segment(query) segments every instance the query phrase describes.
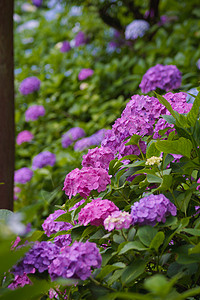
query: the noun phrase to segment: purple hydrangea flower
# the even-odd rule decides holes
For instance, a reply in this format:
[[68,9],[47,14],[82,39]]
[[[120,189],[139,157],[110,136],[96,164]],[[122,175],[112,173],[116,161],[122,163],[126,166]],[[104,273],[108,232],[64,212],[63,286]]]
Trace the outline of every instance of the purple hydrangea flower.
[[67,278],[71,278],[85,280],[91,275],[91,267],[96,268],[100,268],[102,259],[98,249],[95,243],[88,242],[84,243],[75,241],[72,246],[66,247],[63,250],[53,261],[49,267],[49,273],[53,281],[59,277]]
[[98,226],[103,225],[104,220],[113,212],[119,210],[119,208],[111,201],[106,199],[102,200],[101,198],[96,198],[98,199],[93,199],[91,203],[86,204],[86,206],[82,208],[78,216],[78,219],[79,223],[85,226],[86,226],[90,223],[91,225]]
[[126,27],[125,34],[126,39],[131,39],[133,40],[138,38],[139,37],[143,37],[146,31],[148,31],[150,26],[148,22],[144,20],[135,20],[132,22]]
[[43,0],[32,0],[32,2],[35,6],[40,7],[42,4]]
[[90,167],[99,168],[99,167],[103,168],[107,170],[109,169],[109,165],[110,161],[114,159],[114,155],[112,150],[108,147],[100,148],[97,147],[93,149],[89,149],[87,154],[83,156],[82,166],[85,167]]
[[74,146],[74,150],[77,151],[83,151],[85,149],[91,147],[89,146],[93,146],[92,145],[90,137],[86,137],[86,138],[81,139],[76,142]]
[[20,276],[21,275],[16,275],[13,282],[8,286],[8,288],[13,290],[18,288],[21,287],[25,287],[23,286],[28,285],[32,284],[32,283],[28,277],[26,273],[24,273],[24,274]]
[[45,114],[45,108],[41,105],[32,105],[34,106],[30,106],[26,111],[25,114],[25,118],[27,122],[29,121],[33,121],[37,120],[40,116],[44,116]]
[[90,136],[91,145],[99,145],[102,141],[105,135],[105,132],[108,130],[104,129],[100,129],[102,130],[98,130],[97,132]]
[[79,31],[75,38],[75,47],[78,47],[82,45],[85,45],[87,41],[87,39],[84,33],[85,32],[80,31],[80,33]]
[[127,229],[131,226],[132,222],[132,218],[130,214],[129,213],[124,211],[125,212],[119,211],[113,211],[104,221],[104,226],[106,230],[111,231],[115,228],[118,230],[125,228]]
[[19,88],[19,92],[23,95],[27,95],[39,90],[40,89],[40,85],[41,83],[39,79],[37,77],[33,76],[32,77],[28,77],[22,81]]
[[48,267],[55,258],[59,255],[60,249],[57,245],[54,244],[49,241],[44,241],[40,242],[35,242],[35,243],[31,249],[27,252],[25,256],[19,264],[15,266],[14,267],[13,271],[14,275],[18,275],[22,276],[25,272],[27,274],[31,273],[34,273],[36,269],[37,270],[41,273],[48,269]]
[[86,69],[83,69],[79,72],[78,77],[79,80],[83,80],[87,79],[87,78],[92,76],[94,72],[92,69],[86,68],[88,69],[84,68]]
[[19,183],[24,184],[31,180],[31,179],[33,175],[33,171],[30,169],[26,167],[20,169],[15,171],[14,176],[14,181],[15,183]]
[[64,53],[70,51],[71,49],[70,43],[68,41],[64,41],[63,43],[62,41],[62,45],[60,49],[60,52]]
[[152,67],[145,73],[139,86],[141,88],[142,92],[143,93],[147,93],[156,89],[157,88],[167,91],[174,89],[178,89],[181,85],[181,73],[175,65],[166,65],[166,66],[159,64],[155,65],[157,66]]
[[67,175],[64,182],[64,186],[63,190],[65,191],[65,194],[69,196],[69,198],[79,193],[85,200],[92,190],[96,190],[99,192],[106,190],[107,184],[110,184],[110,178],[106,170],[100,168],[84,167],[80,170],[77,168],[72,171],[69,173]]
[[69,146],[75,141],[80,138],[84,137],[85,136],[85,132],[82,128],[78,127],[73,127],[75,128],[72,128],[65,133],[62,137],[62,146],[63,148],[67,148]]
[[56,161],[56,155],[48,151],[43,151],[45,152],[42,152],[37,155],[33,158],[33,161],[32,166],[33,170],[40,168],[42,168],[48,165],[52,166],[53,167]]
[[154,196],[153,194],[143,198],[138,202],[135,202],[133,206],[131,208],[132,224],[135,225],[137,224],[141,226],[143,225],[147,225],[154,226],[157,222],[161,222],[165,223],[166,219],[167,216],[171,215],[175,216],[177,212],[176,206],[170,202],[170,200],[166,198],[163,194],[155,195]]
[[67,213],[66,212],[62,210],[56,210],[56,211],[48,216],[42,225],[43,229],[48,237],[53,234],[59,232],[57,231],[62,231],[66,230],[66,231],[72,228],[73,227],[70,223],[59,221],[55,221],[57,218],[63,214]]
[[17,137],[16,141],[18,145],[20,145],[25,142],[30,142],[33,138],[34,137],[32,133],[30,131],[26,130],[25,130],[21,132],[20,132]]

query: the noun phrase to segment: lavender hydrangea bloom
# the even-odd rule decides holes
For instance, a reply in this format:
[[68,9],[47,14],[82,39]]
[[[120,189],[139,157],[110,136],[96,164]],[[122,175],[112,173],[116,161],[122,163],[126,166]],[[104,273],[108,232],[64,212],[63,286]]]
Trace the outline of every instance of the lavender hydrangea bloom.
[[132,22],[126,27],[125,34],[126,39],[131,39],[133,40],[138,38],[139,37],[143,37],[146,31],[148,31],[150,26],[148,22],[144,20],[135,20]]
[[87,154],[83,156],[82,166],[85,167],[90,167],[99,168],[99,167],[103,168],[107,170],[109,169],[109,165],[110,161],[114,159],[114,155],[112,150],[108,147],[100,148],[97,147],[93,149],[89,149]]
[[42,227],[48,237],[53,234],[59,232],[57,231],[62,231],[66,230],[66,231],[72,228],[73,227],[70,223],[59,221],[55,221],[57,218],[63,214],[67,213],[66,212],[62,210],[56,210],[56,211],[48,216],[44,222],[43,221]]
[[28,285],[32,284],[32,283],[28,277],[26,273],[24,273],[24,274],[20,276],[21,275],[16,275],[13,282],[8,286],[8,288],[13,290],[20,287],[25,287],[23,286]]
[[72,246],[64,248],[62,252],[55,258],[49,267],[49,273],[52,280],[56,280],[59,277],[67,278],[71,278],[85,280],[91,275],[91,267],[96,268],[100,268],[102,259],[98,249],[95,243],[88,242],[84,243],[75,241]]
[[40,168],[42,168],[48,165],[53,166],[54,166],[54,165],[56,161],[56,155],[48,151],[43,151],[45,152],[42,152],[37,155],[33,158],[33,161],[32,166],[33,170]]
[[79,72],[78,77],[79,80],[83,80],[87,79],[87,78],[92,76],[94,72],[92,69],[86,68],[84,69],[83,69]]
[[29,121],[33,121],[37,120],[40,116],[44,116],[45,114],[45,108],[41,105],[32,105],[34,106],[30,106],[26,111],[25,114],[25,118],[27,122]]
[[40,7],[42,4],[43,0],[32,0],[32,2],[35,6]]
[[76,142],[74,146],[74,150],[77,151],[83,151],[85,149],[90,147],[91,145],[92,147],[92,143],[90,137],[86,137],[86,138],[81,139]]
[[147,225],[154,226],[157,222],[161,222],[165,223],[167,215],[168,217],[171,213],[171,215],[175,216],[177,212],[176,206],[170,202],[170,200],[166,198],[163,194],[156,195],[152,195],[142,198],[139,202],[135,202],[133,206],[131,208],[132,224],[135,225],[137,224],[141,226],[143,225]]
[[125,212],[119,211],[113,211],[104,221],[104,226],[106,230],[111,231],[115,228],[118,230],[125,228],[128,229],[130,226],[132,222],[132,218],[130,214],[129,213],[124,211]]
[[[199,92],[196,88],[193,88],[187,91],[187,98],[186,99],[187,103],[193,103],[195,99],[195,96],[197,96]],[[192,95],[194,96],[191,96]]]
[[174,89],[178,89],[181,85],[181,73],[175,65],[166,65],[166,66],[159,64],[155,65],[157,66],[152,67],[145,73],[139,86],[141,88],[142,92],[143,93],[147,93],[156,89],[157,88],[167,91]]
[[15,183],[19,183],[24,184],[31,180],[31,179],[33,175],[33,171],[30,169],[26,167],[20,169],[15,171],[14,176],[14,181]]
[[85,32],[80,31],[80,33],[79,31],[75,38],[75,47],[78,47],[82,45],[85,45],[87,41],[86,37],[84,33]]
[[16,141],[18,145],[21,145],[22,143],[29,142],[33,139],[34,136],[33,135],[30,131],[26,130],[25,130],[21,132],[20,132],[17,137]]
[[53,244],[49,241],[44,241],[40,242],[35,242],[35,243],[31,249],[27,252],[25,256],[19,264],[15,266],[14,267],[13,271],[12,271],[14,275],[18,275],[22,276],[25,272],[26,274],[33,273],[34,273],[36,269],[41,273],[48,269],[48,267],[57,256],[59,255],[60,249],[57,245]]
[[37,77],[33,76],[32,77],[28,77],[22,81],[19,88],[19,92],[23,95],[27,95],[39,90],[40,89],[40,85],[41,83],[39,79]]
[[80,138],[84,137],[85,136],[85,132],[82,128],[78,127],[73,127],[75,128],[72,128],[65,133],[62,137],[62,146],[63,148],[67,148],[69,146],[75,141]]
[[106,190],[107,184],[110,184],[110,178],[106,170],[100,168],[84,167],[80,170],[77,168],[67,174],[66,178],[65,178],[63,190],[65,191],[65,194],[69,196],[69,198],[79,193],[85,200],[92,190],[96,190],[99,192]]
[[64,41],[63,43],[62,41],[62,45],[60,49],[60,52],[65,53],[65,52],[69,52],[71,49],[70,43],[68,41]]
[[108,130],[104,129],[100,129],[102,130],[98,130],[97,132],[90,136],[91,145],[99,145],[102,141],[105,135],[105,132]]

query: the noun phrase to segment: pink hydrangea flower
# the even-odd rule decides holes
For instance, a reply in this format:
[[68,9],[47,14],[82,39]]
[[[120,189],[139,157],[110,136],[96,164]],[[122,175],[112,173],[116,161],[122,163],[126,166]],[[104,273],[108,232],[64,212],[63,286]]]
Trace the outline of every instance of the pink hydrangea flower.
[[32,283],[28,277],[26,273],[22,274],[24,275],[15,275],[14,281],[8,286],[8,288],[13,290],[20,287],[23,287],[28,284],[32,284]]
[[92,76],[94,72],[93,70],[88,68],[89,69],[83,69],[79,72],[78,77],[79,80],[83,80],[87,79],[87,78]]
[[130,226],[132,222],[132,218],[130,214],[129,213],[124,211],[125,212],[119,211],[113,211],[104,221],[104,226],[106,230],[111,231],[115,228],[118,230],[121,229],[126,228],[127,230]]
[[102,200],[101,198],[96,198],[98,199],[93,199],[92,202],[88,203],[84,208],[82,208],[79,214],[78,219],[79,223],[85,226],[89,224],[90,223],[91,225],[98,226],[103,225],[104,220],[113,212],[119,210],[119,208],[111,201],[106,199]]
[[99,148],[97,147],[93,149],[89,149],[87,154],[83,156],[82,166],[85,167],[91,167],[89,166],[96,168],[103,168],[107,170],[109,169],[109,165],[110,161],[114,159],[114,154],[112,150],[110,148],[106,147],[102,148],[104,147]]
[[16,141],[18,145],[20,145],[25,142],[30,142],[33,138],[34,137],[32,133],[30,131],[26,130],[25,130],[21,132],[20,132],[17,137]]
[[[200,184],[198,187],[197,185],[197,190],[200,190]],[[200,177],[197,181],[197,183],[200,183]]]

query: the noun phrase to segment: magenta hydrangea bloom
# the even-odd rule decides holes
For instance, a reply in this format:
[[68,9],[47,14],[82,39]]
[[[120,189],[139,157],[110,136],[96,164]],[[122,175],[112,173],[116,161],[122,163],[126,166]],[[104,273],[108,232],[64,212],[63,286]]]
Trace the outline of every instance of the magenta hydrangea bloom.
[[79,80],[83,80],[87,79],[87,78],[92,76],[94,72],[93,70],[88,68],[89,69],[83,69],[79,72],[78,77]]
[[60,248],[56,245],[52,243],[49,241],[44,241],[40,242],[35,242],[33,246],[25,255],[25,256],[20,263],[15,266],[14,265],[13,271],[12,271],[14,275],[18,275],[22,276],[24,273],[29,274],[29,273],[33,273],[37,270],[41,273],[48,269],[48,267],[54,259],[58,256],[60,252]]
[[124,211],[125,212],[119,211],[113,211],[104,221],[104,226],[106,230],[111,231],[115,229],[119,230],[124,228],[127,229],[131,226],[132,222],[132,218],[130,214],[129,213]]
[[78,219],[79,223],[85,226],[89,224],[90,223],[91,225],[98,226],[103,225],[104,220],[113,212],[119,210],[119,208],[111,201],[106,199],[102,200],[101,198],[96,198],[98,199],[93,199],[92,202],[88,203],[84,208],[82,208],[78,216]]
[[68,41],[64,41],[63,43],[62,41],[62,45],[60,49],[60,52],[65,53],[65,52],[69,52],[71,49],[70,43]]
[[85,167],[91,167],[89,166],[96,168],[103,168],[107,170],[109,169],[109,165],[110,161],[114,159],[114,155],[112,150],[108,147],[100,148],[97,147],[93,149],[89,149],[87,154],[83,156],[82,166]]
[[18,145],[21,145],[22,143],[29,142],[33,139],[34,136],[33,135],[30,131],[26,130],[25,130],[21,132],[20,132],[17,137],[16,141]]
[[62,137],[62,146],[63,148],[67,148],[69,146],[75,141],[80,138],[84,137],[85,136],[85,132],[82,128],[78,127],[76,127],[69,129]]
[[35,6],[40,7],[42,4],[43,0],[32,0],[32,2]]
[[[198,185],[196,189],[199,190],[200,190],[200,185]],[[200,177],[197,181],[197,183],[200,183]],[[200,207],[199,206],[199,208],[200,208]]]
[[139,86],[141,88],[142,92],[143,93],[147,93],[156,89],[157,88],[167,91],[175,89],[177,89],[181,86],[181,82],[182,78],[181,77],[181,73],[175,65],[166,65],[166,66],[159,64],[155,65],[157,66],[152,67],[145,73]]
[[76,209],[86,201],[83,199],[81,201],[77,202],[74,206],[69,209],[69,211],[72,211]]
[[125,34],[126,39],[131,39],[133,40],[138,38],[139,37],[143,37],[147,30],[148,31],[150,27],[150,26],[148,22],[144,20],[134,20],[126,27]]
[[56,161],[56,155],[48,151],[43,151],[45,152],[42,152],[37,155],[33,158],[33,161],[32,166],[33,170],[40,168],[42,168],[49,165],[51,166],[55,166],[54,165]]
[[41,84],[40,80],[36,77],[32,76],[33,77],[28,77],[22,81],[19,88],[19,92],[23,95],[27,95],[39,90],[40,88],[40,84]]
[[135,225],[137,224],[141,226],[143,225],[147,225],[154,226],[157,222],[161,222],[165,223],[166,219],[166,217],[170,215],[175,216],[177,212],[176,206],[167,199],[163,194],[155,195],[154,196],[153,194],[143,198],[138,202],[135,202],[133,206],[131,208],[132,224]]
[[79,31],[75,38],[75,47],[78,47],[82,45],[85,45],[87,41],[87,39],[84,33],[85,32],[80,31],[80,33]]
[[8,286],[8,288],[13,290],[18,288],[21,287],[25,287],[23,286],[28,285],[32,284],[32,283],[28,277],[26,273],[24,273],[24,274],[20,276],[21,275],[16,275],[13,282]]
[[92,243],[88,241],[85,243],[75,241],[72,246],[66,247],[62,250],[60,254],[55,258],[49,267],[49,270],[48,270],[52,280],[56,280],[59,277],[67,278],[71,278],[85,280],[91,275],[91,267],[96,268],[100,268],[102,259],[98,249],[95,243]]
[[14,181],[15,183],[19,183],[24,184],[31,180],[31,179],[33,175],[33,171],[30,169],[26,167],[20,169],[15,171],[14,176]]
[[56,211],[48,216],[44,222],[43,221],[42,227],[45,232],[45,234],[49,237],[53,234],[57,233],[58,231],[62,231],[71,229],[72,227],[73,226],[69,223],[60,221],[55,221],[57,218],[63,214],[67,213],[66,212],[62,210],[56,210]]
[[25,118],[27,122],[29,121],[33,121],[37,120],[40,116],[44,116],[45,114],[45,108],[41,105],[32,105],[34,106],[30,106],[26,111],[25,114]]
[[107,185],[111,182],[110,178],[106,170],[101,168],[83,167],[81,170],[77,168],[72,171],[69,173],[67,175],[64,182],[64,186],[63,190],[65,191],[65,194],[69,196],[69,198],[78,194],[79,193],[85,200],[92,190],[96,190],[100,193],[102,191],[106,190]]

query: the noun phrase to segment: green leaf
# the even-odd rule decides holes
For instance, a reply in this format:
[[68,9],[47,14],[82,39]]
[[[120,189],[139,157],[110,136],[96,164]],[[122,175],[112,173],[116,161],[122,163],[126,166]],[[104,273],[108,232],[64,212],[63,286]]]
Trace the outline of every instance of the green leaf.
[[134,134],[130,139],[130,141],[125,144],[126,146],[129,145],[137,145],[139,141],[141,138],[141,136],[136,134]]
[[131,229],[129,229],[128,236],[128,240],[131,241],[132,241],[136,233],[136,231],[134,227],[131,227]]
[[190,111],[187,115],[187,120],[188,124],[192,127],[194,127],[199,114],[200,100],[200,93],[198,93],[198,94],[195,98],[194,102]]
[[148,145],[146,151],[146,157],[147,159],[152,157],[153,156],[159,157],[161,153],[156,147],[155,144],[156,142],[155,141],[151,141]]
[[151,183],[162,183],[162,179],[158,176],[151,174],[147,174],[147,178],[146,176],[148,182]]
[[133,241],[131,242],[127,242],[120,251],[119,254],[120,255],[121,255],[129,251],[129,250],[133,250],[142,251],[148,250],[149,249],[145,247],[141,242],[137,241]]
[[200,243],[199,243],[194,247],[189,249],[188,252],[189,254],[193,254],[200,253]]
[[163,104],[175,119],[177,118],[176,113],[172,108],[169,102],[163,97],[155,92],[153,93],[155,93],[157,98],[161,104]]
[[156,235],[158,231],[158,230],[151,226],[143,226],[139,228],[137,234],[140,240],[145,246],[149,247],[151,243],[151,242],[154,238]]
[[[106,266],[102,268],[100,272],[96,277],[96,278],[100,280],[104,279],[107,275],[116,270],[122,268],[122,266],[120,267],[121,266],[107,265]],[[123,267],[124,269],[124,264]]]
[[146,261],[140,259],[133,262],[133,263],[124,269],[124,272],[122,274],[121,279],[123,283],[128,284],[135,280],[138,277],[144,272],[146,264]]
[[189,158],[190,158],[192,147],[193,149],[193,146],[190,140],[182,137],[177,140],[173,141],[166,140],[168,141],[157,141],[156,145],[157,149],[165,153],[174,154],[180,154]]
[[155,249],[156,251],[157,253],[159,248],[161,245],[162,245],[165,238],[165,236],[163,232],[158,232],[153,239],[150,244],[150,249]]
[[191,199],[192,193],[193,192],[189,190],[184,193],[181,193],[176,199],[178,205],[180,210],[186,214],[186,213],[189,203]]
[[158,189],[157,190],[161,191],[165,191],[169,190],[172,184],[172,176],[170,175],[163,175],[161,184],[160,185]]
[[196,236],[200,236],[200,230],[198,229],[189,228],[185,228],[181,230],[189,234]]
[[64,222],[69,222],[67,223],[71,222],[71,214],[72,213],[68,212],[66,213],[65,213],[61,215],[56,219],[54,220],[57,222],[61,221]]

